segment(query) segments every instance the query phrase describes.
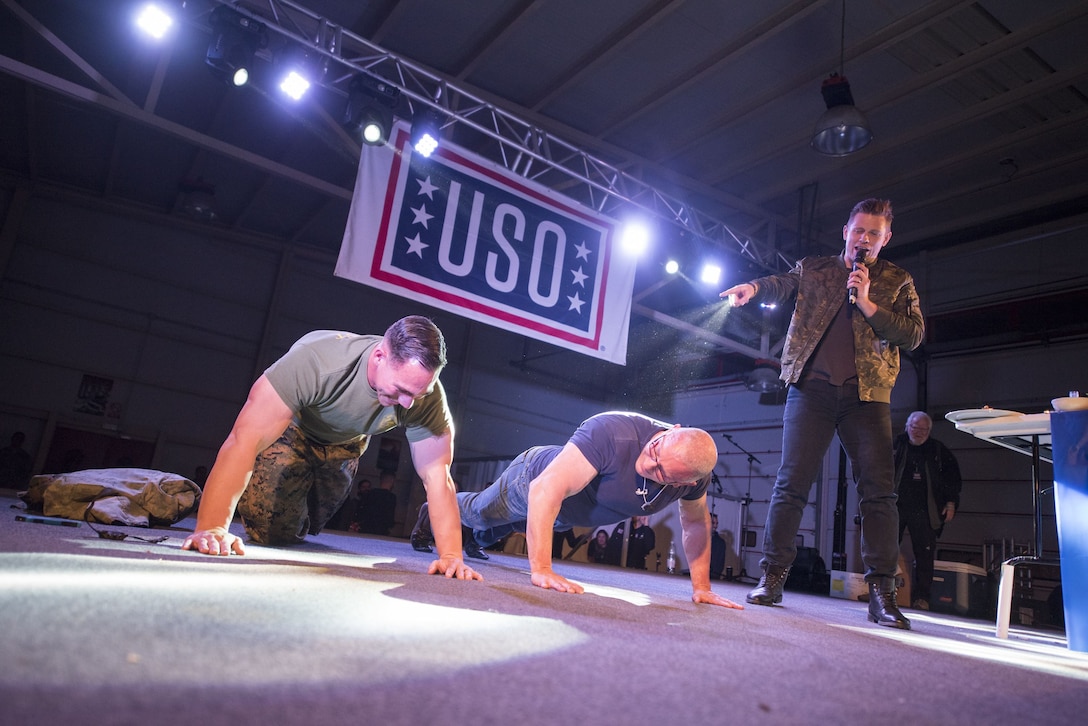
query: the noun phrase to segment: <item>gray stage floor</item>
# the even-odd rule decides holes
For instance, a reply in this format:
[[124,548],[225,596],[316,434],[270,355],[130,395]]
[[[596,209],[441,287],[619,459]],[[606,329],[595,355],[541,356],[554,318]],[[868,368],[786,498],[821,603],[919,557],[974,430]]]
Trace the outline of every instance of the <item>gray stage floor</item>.
[[[412,550],[406,541],[340,533],[324,533],[302,547],[278,549],[249,545],[246,557],[213,558],[179,550],[192,521],[159,531],[108,526],[109,531],[169,538],[161,544],[101,539],[84,524],[74,528],[16,522],[18,500],[0,497],[0,690],[0,722],[7,724],[275,724],[356,723],[379,724],[694,723],[834,723],[1013,724],[1081,722],[1088,707],[1088,654],[1069,652],[1060,633],[1014,627],[1009,640],[998,640],[991,622],[910,611],[915,628],[907,633],[866,623],[865,604],[787,591],[783,607],[730,610],[692,604],[687,578],[563,561],[556,568],[587,586],[580,596],[544,591],[530,585],[524,556],[497,554],[479,566],[485,582],[459,582],[425,574],[432,557]],[[741,603],[749,585],[722,582],[714,590]]]

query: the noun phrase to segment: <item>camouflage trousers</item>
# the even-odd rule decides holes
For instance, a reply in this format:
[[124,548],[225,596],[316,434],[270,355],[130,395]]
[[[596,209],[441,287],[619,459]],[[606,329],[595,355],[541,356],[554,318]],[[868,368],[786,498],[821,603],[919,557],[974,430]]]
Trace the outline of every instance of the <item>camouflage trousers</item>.
[[310,442],[293,423],[278,440],[258,455],[250,481],[238,504],[237,510],[252,541],[266,545],[289,545],[303,542],[306,534],[318,534],[347,498],[358,464],[358,458],[366,447],[367,439],[349,444],[325,445]]

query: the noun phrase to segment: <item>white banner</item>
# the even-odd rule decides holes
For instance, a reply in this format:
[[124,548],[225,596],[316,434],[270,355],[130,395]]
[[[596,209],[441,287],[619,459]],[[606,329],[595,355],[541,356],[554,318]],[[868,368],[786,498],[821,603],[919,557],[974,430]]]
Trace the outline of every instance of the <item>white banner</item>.
[[504,329],[620,364],[625,362],[636,260],[619,253],[616,222],[459,148],[444,143],[429,159],[411,151],[407,125],[396,126],[387,145],[363,147],[354,197],[334,274]]

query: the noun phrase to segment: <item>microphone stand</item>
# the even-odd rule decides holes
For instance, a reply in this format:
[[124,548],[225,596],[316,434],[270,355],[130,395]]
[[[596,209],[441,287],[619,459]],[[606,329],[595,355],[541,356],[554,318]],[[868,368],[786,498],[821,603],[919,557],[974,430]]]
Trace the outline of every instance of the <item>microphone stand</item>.
[[747,490],[741,502],[741,522],[740,543],[738,549],[738,555],[740,562],[740,571],[735,580],[743,582],[748,577],[746,569],[746,540],[749,506],[752,502],[751,493],[751,488],[753,468],[753,463],[763,464],[756,456],[737,443],[728,433],[722,435],[735,447],[747,456],[748,463]]

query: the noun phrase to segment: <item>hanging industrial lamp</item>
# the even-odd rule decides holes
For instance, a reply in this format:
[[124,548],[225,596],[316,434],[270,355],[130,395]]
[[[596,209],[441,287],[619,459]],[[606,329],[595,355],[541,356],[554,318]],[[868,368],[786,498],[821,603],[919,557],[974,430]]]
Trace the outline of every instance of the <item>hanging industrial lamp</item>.
[[834,73],[822,83],[821,90],[827,109],[820,117],[815,125],[811,145],[818,152],[832,156],[843,156],[856,152],[869,144],[873,136],[866,118],[855,106],[849,84],[844,74],[846,0],[842,1],[840,44],[840,67],[838,73]]

